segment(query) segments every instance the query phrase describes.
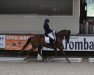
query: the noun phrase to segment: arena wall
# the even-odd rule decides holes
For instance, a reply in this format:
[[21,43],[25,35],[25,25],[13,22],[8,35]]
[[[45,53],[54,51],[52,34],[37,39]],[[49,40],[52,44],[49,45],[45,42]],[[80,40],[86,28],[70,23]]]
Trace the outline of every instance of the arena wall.
[[43,23],[45,18],[49,18],[51,22],[50,23],[51,28],[56,31],[58,31],[64,29],[70,29],[73,35],[74,34],[78,34],[79,32],[79,13],[80,15],[79,10],[80,10],[79,6],[80,8],[80,4],[79,0],[74,0],[73,7],[73,15],[71,16],[55,16],[51,15],[53,16],[38,15],[34,14],[36,15],[25,15],[27,14],[21,15],[0,15],[0,33],[22,33],[20,34],[25,33],[35,33],[39,34],[44,33],[43,27]]

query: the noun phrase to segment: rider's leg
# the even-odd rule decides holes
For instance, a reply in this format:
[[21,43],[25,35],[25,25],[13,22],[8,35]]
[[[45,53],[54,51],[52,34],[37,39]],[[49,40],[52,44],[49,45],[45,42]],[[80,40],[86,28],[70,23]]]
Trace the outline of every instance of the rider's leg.
[[53,35],[51,34],[53,33],[49,33],[48,35],[50,38],[54,40],[55,39]]
[[51,39],[50,40],[50,45],[53,49],[53,44],[55,39],[53,35],[51,34],[53,33],[49,33],[48,35]]

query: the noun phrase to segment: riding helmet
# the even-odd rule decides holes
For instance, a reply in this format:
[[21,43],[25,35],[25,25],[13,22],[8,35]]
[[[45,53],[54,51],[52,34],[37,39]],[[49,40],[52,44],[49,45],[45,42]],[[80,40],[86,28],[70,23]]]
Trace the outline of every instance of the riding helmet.
[[45,19],[45,22],[49,22],[49,19]]

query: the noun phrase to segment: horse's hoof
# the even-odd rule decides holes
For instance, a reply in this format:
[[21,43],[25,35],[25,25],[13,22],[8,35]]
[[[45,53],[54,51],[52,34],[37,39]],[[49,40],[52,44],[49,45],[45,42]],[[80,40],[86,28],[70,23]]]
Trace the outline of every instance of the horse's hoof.
[[50,63],[50,60],[48,60],[48,63]]
[[46,59],[43,59],[43,62],[46,62]]
[[49,59],[51,58],[47,58],[47,61],[51,60]]
[[26,58],[22,60],[24,61],[28,60],[26,59]]
[[70,63],[70,61],[67,62]]
[[42,58],[42,59],[45,63],[47,60],[46,58]]
[[42,60],[45,62],[49,61],[48,60],[47,58]]
[[47,57],[46,62],[49,62],[50,64],[50,58],[48,58]]

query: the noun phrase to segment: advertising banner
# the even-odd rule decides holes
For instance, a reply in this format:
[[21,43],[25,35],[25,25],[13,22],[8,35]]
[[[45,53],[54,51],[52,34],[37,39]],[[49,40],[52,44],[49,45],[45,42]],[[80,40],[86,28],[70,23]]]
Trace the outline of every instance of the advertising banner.
[[5,35],[0,35],[0,48],[5,48]]
[[[94,51],[94,36],[70,36],[70,40],[69,43],[65,43],[67,42],[64,40],[62,42],[63,47],[64,45],[64,49],[62,50],[67,51]],[[45,48],[44,46],[43,50],[52,51],[53,51],[53,49]]]
[[[5,50],[21,50],[23,46],[24,46],[26,42],[29,37],[32,37],[32,35],[6,35],[5,42]],[[24,50],[28,50],[32,48],[32,46],[30,45]]]
[[94,51],[94,36],[71,36],[70,39],[69,43],[67,43],[64,41],[63,40],[64,50],[67,51]]
[[[69,43],[66,43],[66,42],[64,39],[62,43],[64,44],[62,44],[64,47],[64,51],[94,51],[94,36],[70,36],[70,40]],[[28,38],[33,36],[35,35],[5,35],[7,36],[3,35],[0,35],[0,48],[5,48],[5,50],[21,50],[22,48],[25,44]],[[30,45],[24,50],[28,50],[32,48],[32,46]],[[53,50],[48,48],[47,48],[43,48],[43,50]]]

